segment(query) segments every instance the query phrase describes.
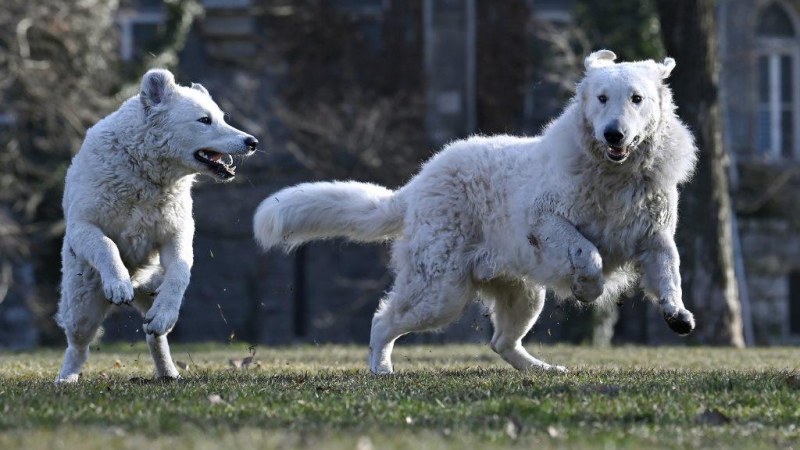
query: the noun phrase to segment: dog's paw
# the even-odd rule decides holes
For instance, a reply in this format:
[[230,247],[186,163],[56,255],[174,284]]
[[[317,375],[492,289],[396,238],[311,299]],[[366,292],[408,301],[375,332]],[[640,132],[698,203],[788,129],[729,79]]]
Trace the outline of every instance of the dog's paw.
[[693,331],[695,327],[695,320],[692,313],[685,309],[680,309],[675,314],[669,315],[665,313],[664,318],[671,329],[679,335],[687,335]]
[[133,285],[130,279],[108,278],[104,278],[102,282],[103,292],[106,298],[111,302],[117,305],[125,303],[129,303],[133,300],[134,294],[134,290]]
[[391,375],[393,372],[393,367],[390,361],[381,361],[375,362],[370,364],[370,370],[372,374],[378,376]]
[[74,373],[76,374],[63,375],[59,375],[55,381],[56,386],[63,385],[69,385],[78,383],[80,379],[80,373]]
[[542,361],[537,360],[521,367],[519,366],[514,366],[519,370],[523,372],[537,372],[560,373],[567,373],[569,372],[567,368],[563,366],[557,365],[553,365]]
[[572,295],[579,301],[587,303],[593,302],[599,298],[603,294],[604,288],[604,278],[602,274],[592,277],[583,275],[575,276],[571,288]]
[[594,248],[578,248],[571,248],[569,252],[570,261],[573,269],[573,278],[571,288],[572,293],[575,298],[582,302],[593,302],[602,295],[604,288],[604,278],[602,268],[602,259],[598,251]]
[[152,306],[145,315],[143,328],[145,333],[160,336],[168,333],[175,325],[178,319],[179,313],[179,307],[156,300]]
[[389,367],[383,367],[371,368],[370,370],[372,375],[379,376],[385,376],[393,374],[393,369],[390,365]]

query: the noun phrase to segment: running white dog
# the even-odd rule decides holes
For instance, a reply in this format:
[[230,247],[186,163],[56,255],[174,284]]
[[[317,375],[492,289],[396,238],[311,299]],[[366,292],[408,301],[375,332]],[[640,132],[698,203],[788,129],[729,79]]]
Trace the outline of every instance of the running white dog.
[[192,245],[194,230],[190,190],[196,174],[207,174],[221,181],[234,178],[233,155],[252,154],[258,143],[255,138],[225,123],[224,114],[201,85],[179,86],[167,70],[151,70],[144,75],[140,93],[126,101],[119,109],[88,130],[86,139],[67,172],[63,205],[66,223],[66,233],[62,250],[62,291],[57,320],[66,333],[68,344],[64,364],[55,382],[76,382],[88,354],[88,347],[112,304],[132,303],[144,316],[144,327],[158,377],[177,378],[179,374],[171,358],[166,336],[175,325],[184,293],[188,285],[193,258]]
[[491,304],[494,333],[490,347],[519,371],[534,368],[563,370],[532,357],[521,343],[542,310],[546,289],[586,302],[614,299],[640,276],[644,291],[658,302],[671,329],[683,335],[694,329],[694,318],[682,303],[678,254],[674,241],[677,217],[678,185],[691,177],[697,153],[691,134],[676,116],[670,89],[663,82],[675,66],[674,60],[615,63],[615,53],[602,49],[585,58],[586,73],[567,109],[536,138],[476,137],[452,143],[425,164],[420,173],[396,193],[375,185],[354,182],[310,183],[285,189],[262,201],[254,217],[254,234],[264,249],[281,245],[289,249],[309,240],[344,236],[360,242],[394,239],[392,265],[397,275],[393,288],[382,301],[372,321],[369,363],[375,374],[392,373],[391,353],[395,340],[406,333],[440,328],[459,317],[469,300],[479,293]]

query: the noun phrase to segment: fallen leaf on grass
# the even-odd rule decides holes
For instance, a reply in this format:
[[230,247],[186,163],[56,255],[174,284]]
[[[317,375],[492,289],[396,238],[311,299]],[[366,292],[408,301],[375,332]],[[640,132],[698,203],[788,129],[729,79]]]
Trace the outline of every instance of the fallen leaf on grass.
[[189,364],[185,362],[181,361],[175,361],[176,366],[182,370],[188,370],[189,368]]
[[249,356],[241,359],[229,359],[229,363],[233,368],[240,369],[247,369],[253,362],[253,356]]
[[517,439],[521,430],[522,426],[520,421],[515,417],[509,417],[506,424],[505,429],[506,434],[512,439]]
[[696,421],[702,424],[715,426],[722,425],[730,423],[731,419],[717,409],[705,409],[703,412],[698,414],[695,418]]
[[356,450],[373,450],[373,444],[370,438],[366,436],[361,436],[358,440],[356,446]]
[[207,397],[209,402],[213,405],[227,405],[228,403],[218,394],[211,394]]
[[115,436],[120,437],[124,436],[126,435],[126,431],[122,427],[114,426],[113,426],[106,429],[106,432]]
[[114,368],[122,368],[123,366],[120,360],[116,359],[114,363]]
[[785,382],[790,388],[795,389],[800,389],[800,374],[794,374],[786,375]]

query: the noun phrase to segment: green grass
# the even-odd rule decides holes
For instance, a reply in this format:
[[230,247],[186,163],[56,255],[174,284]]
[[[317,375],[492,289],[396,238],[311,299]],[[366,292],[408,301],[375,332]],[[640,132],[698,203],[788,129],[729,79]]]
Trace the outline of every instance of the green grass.
[[287,448],[296,447],[358,449],[410,448],[673,448],[787,448],[800,446],[800,378],[796,377],[800,351],[792,348],[745,350],[698,348],[603,348],[528,345],[530,351],[548,361],[569,366],[570,374],[516,373],[484,346],[420,347],[399,345],[395,350],[395,376],[374,377],[367,374],[364,347],[320,346],[257,349],[257,366],[235,370],[227,360],[248,356],[247,346],[194,346],[173,348],[175,359],[189,364],[181,382],[150,382],[151,362],[144,346],[103,347],[94,351],[78,386],[54,386],[52,382],[60,363],[61,352],[0,353],[0,449],[26,448],[136,449]]

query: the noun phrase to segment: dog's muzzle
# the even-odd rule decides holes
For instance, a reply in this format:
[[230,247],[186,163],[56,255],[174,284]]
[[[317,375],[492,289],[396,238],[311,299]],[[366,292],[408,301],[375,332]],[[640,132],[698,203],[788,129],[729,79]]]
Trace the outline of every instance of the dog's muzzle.
[[198,161],[205,165],[218,177],[224,180],[232,179],[235,175],[236,166],[233,163],[233,159],[232,155],[207,149],[200,149],[194,153],[194,158]]
[[630,155],[632,150],[637,144],[639,140],[638,135],[627,145],[617,144],[613,145],[606,143],[604,154],[605,159],[611,162],[619,164],[625,161]]

